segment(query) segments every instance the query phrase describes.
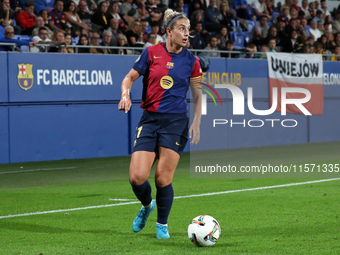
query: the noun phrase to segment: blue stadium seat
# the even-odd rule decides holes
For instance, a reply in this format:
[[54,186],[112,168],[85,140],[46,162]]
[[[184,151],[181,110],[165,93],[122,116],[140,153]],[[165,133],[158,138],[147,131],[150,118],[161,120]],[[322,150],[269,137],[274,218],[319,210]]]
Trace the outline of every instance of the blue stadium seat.
[[14,39],[25,40],[32,41],[32,36],[26,35],[14,35]]
[[236,22],[234,19],[231,19],[231,22],[235,28],[237,27]]
[[254,26],[255,25],[255,21],[249,20],[244,20],[247,22],[248,26],[248,31],[250,32]]
[[230,31],[229,32],[229,39],[233,41],[234,41],[234,33],[236,32]]
[[245,46],[247,46],[249,42],[249,36],[250,32],[243,32],[244,37],[245,41]]
[[72,40],[72,44],[74,45],[78,44],[79,38],[80,37],[73,37]]
[[240,25],[240,21],[238,20],[232,19],[230,20],[233,25],[233,29],[234,27],[233,31],[242,31],[242,27]]
[[46,0],[47,6],[51,8],[52,11],[54,7],[54,1],[52,0]]
[[186,16],[189,17],[189,8],[188,4],[184,4],[183,8],[183,12],[188,15]]
[[4,37],[4,29],[0,24],[0,37]]
[[276,16],[276,17],[280,16],[280,13],[278,12],[273,12],[272,16]]
[[245,37],[243,32],[234,32],[233,35],[234,38],[232,39],[235,43],[235,47],[244,47],[244,41]]
[[29,52],[29,46],[23,45],[21,47],[20,45],[21,52]]
[[27,40],[31,41],[32,40],[32,36],[26,35],[20,35],[20,39],[23,40]]

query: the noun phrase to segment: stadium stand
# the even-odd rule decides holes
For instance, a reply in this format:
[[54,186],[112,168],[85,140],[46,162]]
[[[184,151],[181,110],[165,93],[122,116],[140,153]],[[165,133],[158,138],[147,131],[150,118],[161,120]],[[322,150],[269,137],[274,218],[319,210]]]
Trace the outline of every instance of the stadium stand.
[[[315,44],[321,41],[316,39],[312,44],[310,39],[304,32],[300,25],[300,20],[303,16],[300,12],[297,17],[286,16],[282,17],[281,12],[283,5],[282,1],[278,1],[274,7],[269,9],[272,17],[271,21],[267,23],[268,28],[272,26],[276,27],[278,31],[278,38],[289,41],[288,31],[292,30],[288,26],[288,22],[291,17],[297,20],[297,26],[293,29],[297,30],[299,41],[303,45],[302,49],[310,48],[312,51],[303,53],[315,53]],[[150,18],[148,14],[141,16],[140,5],[140,1],[134,0],[132,3],[131,8],[138,11],[136,12],[123,13],[119,8],[119,28],[110,27],[110,31],[118,31],[112,36],[116,38],[120,34],[126,35],[126,31],[130,30],[136,20],[143,24],[137,34],[143,33],[143,39],[138,46],[142,47],[146,40],[148,33],[150,33]],[[228,1],[231,15],[229,15],[231,25],[228,29],[229,39],[235,42],[234,48],[240,50],[246,48],[249,43],[249,35],[255,25],[259,21],[251,20],[245,20],[237,16],[232,2]],[[193,1],[184,0],[184,6],[176,6],[176,0],[168,0],[166,5],[160,1],[155,1],[157,8],[160,12],[164,12],[167,8],[171,8],[175,10],[182,11],[188,14],[188,18],[192,20],[191,14],[196,11],[202,12],[203,34],[206,34],[205,39],[207,43],[211,35],[219,35],[217,31],[212,31],[206,30],[204,17],[205,9],[208,5],[204,4],[194,7]],[[334,54],[336,46],[340,46],[340,34],[339,37],[335,28],[339,22],[335,19],[340,12],[340,6],[332,10],[328,7],[331,14],[331,19],[327,19],[329,24],[323,27],[320,25],[318,28],[322,34],[327,34],[327,42],[328,48],[322,51],[329,55]],[[87,11],[89,15],[93,15],[102,1],[88,1]],[[15,38],[22,40],[27,40],[33,38],[29,35],[16,34]],[[0,37],[4,37],[4,27],[9,24],[0,23]],[[77,47],[79,37],[72,37],[72,46]],[[53,0],[47,0],[48,9],[53,9]],[[117,47],[117,40],[112,39],[109,47]],[[284,48],[277,40],[277,46],[276,51],[279,52]],[[221,0],[216,2],[216,7],[219,11],[220,4],[227,0]],[[64,1],[64,11],[70,5],[70,1]],[[81,31],[91,38],[92,31]],[[118,6],[123,6],[124,0],[117,0]],[[10,22],[12,26],[16,26],[15,18]],[[259,44],[268,43],[264,40],[259,40]],[[11,7],[13,11],[16,7],[14,1]],[[140,52],[132,49],[130,52],[134,54]],[[310,29],[310,18],[308,21],[307,30]],[[161,36],[165,36],[160,30],[157,35]],[[333,33],[326,33],[325,29],[329,29]],[[262,37],[266,38],[266,28]],[[226,50],[222,44],[223,47],[218,49],[222,51]],[[48,26],[48,20],[45,16],[46,26]],[[106,14],[111,15],[111,10],[108,10]],[[125,45],[132,48],[137,45]],[[250,0],[248,2],[249,5],[254,1]],[[195,48],[189,46],[194,52]],[[30,51],[28,46],[25,51]],[[76,12],[80,8],[76,6]],[[77,6],[79,1],[75,1]],[[49,10],[44,10],[45,14]],[[118,17],[112,15],[114,19]],[[194,23],[190,25],[194,28]],[[43,13],[37,14],[43,16]],[[259,48],[261,45],[255,45]],[[330,6],[334,7],[334,4]],[[161,24],[161,20],[158,22]],[[326,20],[325,14],[324,19]]]

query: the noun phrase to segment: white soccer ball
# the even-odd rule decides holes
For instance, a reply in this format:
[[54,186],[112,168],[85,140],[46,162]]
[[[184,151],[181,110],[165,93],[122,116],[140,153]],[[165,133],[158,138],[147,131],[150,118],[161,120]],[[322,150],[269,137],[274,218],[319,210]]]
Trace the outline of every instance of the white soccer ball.
[[211,216],[207,215],[202,215],[195,217],[191,222],[188,227],[188,236],[192,242],[198,246],[211,246],[215,244],[218,240],[221,233],[221,229],[219,224],[216,219]]

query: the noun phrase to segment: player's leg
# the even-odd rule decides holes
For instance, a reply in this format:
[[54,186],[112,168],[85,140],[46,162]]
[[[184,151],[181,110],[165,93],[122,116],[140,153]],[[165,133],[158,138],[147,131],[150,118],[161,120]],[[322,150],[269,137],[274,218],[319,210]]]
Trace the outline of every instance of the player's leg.
[[157,191],[156,197],[157,207],[157,211],[158,213],[156,226],[157,228],[157,238],[161,239],[165,239],[170,237],[167,228],[167,223],[170,212],[172,206],[174,195],[172,184],[173,177],[180,157],[178,153],[171,149],[161,146],[159,148],[159,159],[156,170],[155,179]]
[[133,191],[138,199],[142,202],[142,207],[134,221],[132,227],[134,232],[138,232],[142,230],[146,223],[147,219],[151,212],[155,209],[156,205],[152,199],[151,192],[151,186],[148,179],[152,166],[155,161],[156,153],[147,151],[135,151],[132,155],[131,159],[130,168],[130,181]]
[[130,165],[130,182],[134,192],[136,196],[141,202],[143,206],[150,204],[151,200],[152,200],[151,195],[151,186],[148,180],[149,175],[152,167],[155,161],[156,153],[147,151],[137,151],[132,154]]
[[148,179],[152,166],[155,162],[157,147],[157,130],[158,128],[157,121],[151,112],[144,111],[140,121],[136,129],[136,132],[132,156],[130,166],[130,181],[133,191],[142,204],[142,207],[133,223],[133,231],[138,232],[143,229],[150,214],[156,207],[155,203],[152,199],[151,192],[151,186]]

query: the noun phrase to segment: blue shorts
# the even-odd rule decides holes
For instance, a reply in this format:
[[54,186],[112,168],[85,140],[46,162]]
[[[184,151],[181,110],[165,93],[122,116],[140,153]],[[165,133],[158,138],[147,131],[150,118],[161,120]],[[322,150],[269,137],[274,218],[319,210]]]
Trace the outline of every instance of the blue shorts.
[[159,113],[144,111],[140,121],[136,129],[136,133],[134,143],[133,152],[138,151],[143,151],[158,152],[158,147],[161,146],[168,148],[176,152],[181,156],[188,139],[188,127],[189,121],[188,117],[186,113]]

